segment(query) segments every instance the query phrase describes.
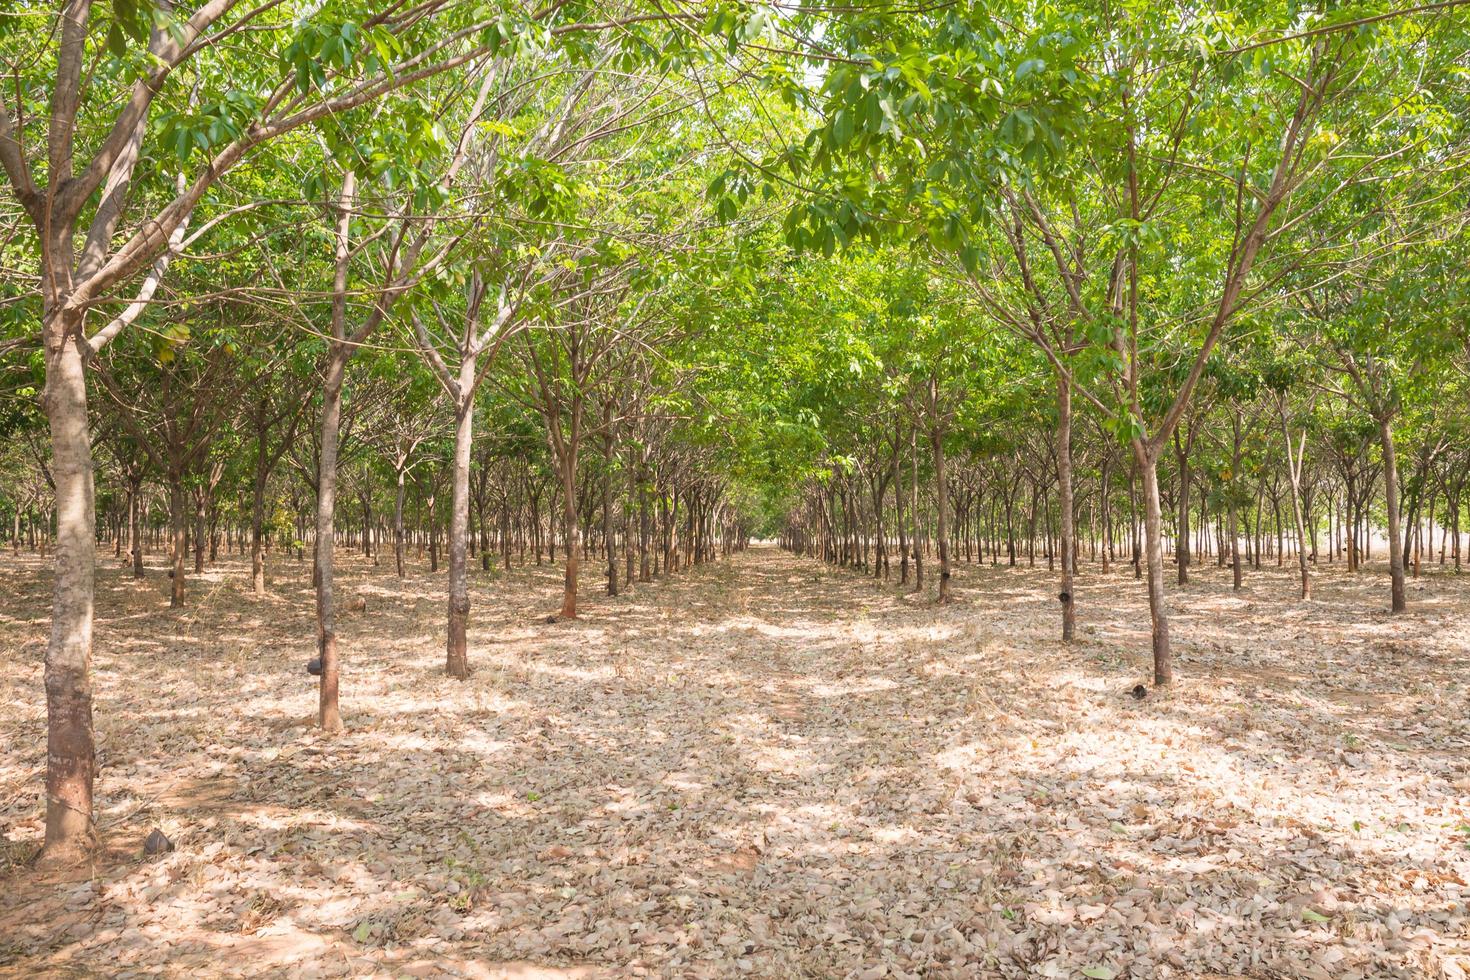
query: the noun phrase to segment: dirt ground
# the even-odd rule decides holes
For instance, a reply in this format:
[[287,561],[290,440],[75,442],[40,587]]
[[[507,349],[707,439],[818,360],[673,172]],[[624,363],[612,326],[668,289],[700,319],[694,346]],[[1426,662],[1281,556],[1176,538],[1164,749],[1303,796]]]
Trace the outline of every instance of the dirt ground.
[[[368,605],[343,617],[345,734],[325,738],[314,731],[313,612],[305,566],[283,562],[264,601],[248,595],[248,568],[234,558],[191,585],[189,609],[171,613],[161,568],[135,584],[109,555],[100,569],[95,658],[100,852],[94,865],[44,877],[21,863],[40,840],[44,723],[41,671],[49,598],[44,561],[0,555],[0,972],[9,975],[1012,977],[1468,977],[1470,960],[1470,576],[1427,575],[1410,584],[1410,613],[1390,618],[1382,567],[1351,577],[1323,568],[1311,603],[1295,599],[1291,569],[1250,572],[1239,596],[1214,566],[1174,593],[1177,690],[1135,702],[1127,692],[1148,673],[1148,632],[1143,590],[1128,567],[1107,576],[1085,565],[1078,590],[1080,641],[1059,645],[1054,580],[1043,570],[961,566],[956,603],[943,609],[811,561],[761,549],[610,600],[587,573],[583,620],[546,625],[558,604],[558,568],[521,570],[475,585],[469,682],[442,676],[444,578],[416,567],[406,581],[345,555],[345,592]],[[172,854],[144,858],[141,843],[157,827],[177,844]]]

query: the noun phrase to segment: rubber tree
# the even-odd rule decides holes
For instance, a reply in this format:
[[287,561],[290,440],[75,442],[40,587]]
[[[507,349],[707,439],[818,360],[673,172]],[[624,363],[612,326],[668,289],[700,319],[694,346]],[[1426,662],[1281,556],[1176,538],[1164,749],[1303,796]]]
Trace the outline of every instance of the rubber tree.
[[[83,0],[17,11],[0,42],[24,75],[0,99],[0,168],[30,223],[41,304],[40,332],[46,379],[43,401],[50,430],[58,528],[52,623],[46,658],[48,731],[46,861],[69,859],[90,842],[94,774],[91,673],[95,505],[87,391],[88,363],[129,322],[120,318],[89,328],[92,311],[152,267],[220,178],[282,136],[468,63],[503,41],[498,14],[476,24],[470,11],[449,3],[432,3],[407,18],[369,4],[334,4],[330,12],[280,26],[270,4],[246,7],[231,0],[208,0],[185,14],[168,4],[106,7]],[[148,167],[171,151],[181,165],[160,195],[138,194],[134,178],[159,186]],[[185,66],[199,65],[193,86],[173,80]],[[170,113],[166,125],[155,125],[161,106]],[[199,111],[181,111],[192,98]],[[147,277],[137,297],[146,301]]]
[[417,310],[412,315],[417,346],[444,390],[454,417],[454,446],[451,479],[451,509],[449,539],[449,601],[446,644],[446,674],[463,680],[469,673],[466,632],[470,608],[467,555],[469,528],[469,485],[475,409],[478,392],[503,343],[513,334],[522,296],[503,285],[492,294],[481,269],[471,271],[464,284],[463,304],[450,309],[434,302],[435,329],[431,330]]

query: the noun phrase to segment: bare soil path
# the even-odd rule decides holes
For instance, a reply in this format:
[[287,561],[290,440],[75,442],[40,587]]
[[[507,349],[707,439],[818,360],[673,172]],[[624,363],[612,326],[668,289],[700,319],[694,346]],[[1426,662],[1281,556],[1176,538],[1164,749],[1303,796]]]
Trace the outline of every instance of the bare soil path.
[[[1451,977],[1470,976],[1470,576],[1428,575],[1412,583],[1408,616],[1388,617],[1382,575],[1323,572],[1312,603],[1293,599],[1291,570],[1250,572],[1245,593],[1231,594],[1226,573],[1207,567],[1176,598],[1180,685],[1138,703],[1126,693],[1146,672],[1147,614],[1130,567],[1105,576],[1086,565],[1079,583],[1079,643],[1055,643],[1054,585],[1044,570],[960,566],[957,603],[943,608],[817,563],[761,548],[615,599],[589,595],[583,620],[546,625],[557,598],[557,568],[521,570],[476,584],[469,682],[442,676],[443,577],[416,569],[403,584],[384,568],[344,556],[346,589],[368,605],[345,619],[344,735],[325,739],[310,728],[316,692],[303,667],[313,640],[308,570],[288,561],[264,601],[248,595],[248,567],[232,559],[191,586],[189,610],[169,612],[161,572],[135,584],[109,560],[100,575],[96,658],[100,852],[95,865],[44,878],[19,863],[38,841],[44,736],[40,667],[48,611],[46,565],[34,557],[0,556],[0,832],[11,861],[0,877],[0,974],[17,975],[1012,977]],[[156,826],[177,844],[173,854],[145,859],[141,841]]]

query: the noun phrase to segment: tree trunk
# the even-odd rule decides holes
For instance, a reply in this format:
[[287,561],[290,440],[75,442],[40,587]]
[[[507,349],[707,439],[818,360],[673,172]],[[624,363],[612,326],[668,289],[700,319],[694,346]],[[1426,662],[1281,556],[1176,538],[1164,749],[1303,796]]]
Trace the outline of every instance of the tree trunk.
[[1189,537],[1189,490],[1190,480],[1188,456],[1188,448],[1181,440],[1177,428],[1173,437],[1180,484],[1177,513],[1176,536],[1176,555],[1177,581],[1180,586],[1188,584],[1189,578],[1188,570],[1191,560]]
[[1069,381],[1060,375],[1057,379],[1058,395],[1058,416],[1056,434],[1057,469],[1059,485],[1059,498],[1062,571],[1059,597],[1062,614],[1062,642],[1070,642],[1074,639],[1075,627],[1074,583],[1074,560],[1073,481],[1071,447],[1072,395]]
[[180,474],[175,473],[169,476],[170,510],[171,564],[171,580],[170,607],[175,608],[183,608],[185,601],[185,565],[186,543],[185,495]]
[[399,579],[404,579],[404,547],[405,539],[403,513],[405,494],[405,481],[406,471],[404,467],[399,467],[396,476],[397,483],[395,500],[394,521],[394,544],[396,573]]
[[322,404],[315,553],[316,603],[320,668],[319,699],[319,727],[328,732],[341,731],[342,725],[339,704],[339,664],[334,615],[334,515],[343,381],[350,348],[334,343],[324,380]]
[[467,557],[469,494],[469,475],[473,437],[474,399],[473,387],[475,364],[474,357],[465,357],[460,373],[461,404],[457,406],[454,456],[452,478],[450,528],[448,541],[449,581],[448,622],[446,650],[446,674],[463,680],[469,676],[466,633],[470,602],[468,586]]
[[1379,419],[1379,430],[1383,455],[1384,478],[1388,526],[1392,612],[1397,613],[1406,611],[1405,572],[1401,523],[1398,474],[1396,462],[1396,451],[1389,418]]
[[[1301,599],[1310,599],[1311,592],[1306,545],[1306,535],[1301,496],[1302,459],[1300,453],[1294,453],[1283,398],[1281,404],[1281,422],[1287,457],[1291,492],[1291,501],[1297,544],[1297,554],[1301,585]],[[1301,446],[1305,450],[1305,433]]]
[[263,434],[258,441],[256,465],[254,475],[251,526],[252,589],[256,596],[264,596],[266,591],[263,548],[265,513],[265,497],[268,453]]
[[1157,473],[1157,461],[1135,440],[1134,453],[1142,478],[1145,504],[1144,531],[1152,637],[1155,685],[1166,685],[1172,683],[1172,671],[1167,602],[1164,587],[1162,518]]
[[141,475],[134,480],[129,503],[130,539],[132,574],[135,579],[144,578],[141,518],[142,511],[141,494]]
[[611,487],[612,475],[612,455],[613,439],[611,429],[612,406],[610,400],[604,403],[603,422],[603,453],[605,468],[601,490],[601,499],[603,548],[606,566],[606,591],[609,596],[618,596],[618,576],[616,554],[614,544],[615,536],[612,521]]
[[911,427],[911,474],[910,495],[911,542],[914,565],[914,592],[921,592],[923,588],[923,572],[918,503],[918,472],[917,425]]
[[945,460],[942,431],[937,425],[929,431],[935,470],[936,508],[936,543],[940,568],[939,574],[938,603],[950,602],[950,581],[951,575],[948,534],[948,491],[945,470]]
[[575,471],[576,463],[573,457],[561,462],[563,489],[563,549],[565,553],[564,594],[560,617],[570,619],[576,618],[577,591],[579,562],[580,528],[577,510],[576,478]]
[[[1238,520],[1238,507],[1233,495],[1228,506],[1227,525],[1227,533],[1229,537],[1229,547],[1231,558],[1233,591],[1239,592],[1242,587],[1242,568],[1239,547]],[[1232,485],[1232,494],[1234,489]]]
[[57,507],[57,534],[51,627],[44,662],[44,683],[47,707],[46,820],[43,860],[50,865],[68,862],[87,848],[92,841],[92,800],[95,769],[91,668],[95,562],[93,461],[88,421],[85,371],[79,320],[52,311],[43,329],[46,381],[43,402],[48,419],[52,446],[52,471]]
[[207,523],[207,490],[201,486],[194,490],[194,539],[193,543],[194,557],[194,571],[196,575],[204,572],[205,562],[205,551],[208,534]]
[[901,464],[901,444],[896,441],[901,437],[896,425],[894,454],[892,466],[895,491],[894,499],[895,505],[895,527],[897,535],[897,544],[900,555],[900,564],[899,585],[906,585],[909,577],[908,535],[904,515],[904,499],[903,468]]

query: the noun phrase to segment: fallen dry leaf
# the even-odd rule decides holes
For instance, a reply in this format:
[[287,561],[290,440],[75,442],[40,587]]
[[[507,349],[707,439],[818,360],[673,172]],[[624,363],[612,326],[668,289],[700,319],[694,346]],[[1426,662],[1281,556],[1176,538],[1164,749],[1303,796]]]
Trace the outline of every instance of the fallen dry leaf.
[[[1383,618],[1380,576],[1318,569],[1315,602],[1295,601],[1289,572],[1252,572],[1243,598],[1210,566],[1175,594],[1179,685],[1138,702],[1129,691],[1147,669],[1148,623],[1142,591],[1127,568],[1107,578],[1085,563],[1077,585],[1081,638],[1066,649],[1057,642],[1052,580],[1044,570],[958,566],[956,604],[940,608],[847,573],[762,548],[613,599],[588,593],[583,620],[543,624],[560,569],[522,569],[475,585],[469,682],[442,676],[443,578],[415,570],[405,582],[344,554],[341,587],[370,601],[343,624],[345,735],[327,738],[311,728],[317,690],[305,671],[313,620],[306,565],[279,563],[269,599],[248,596],[248,565],[231,557],[205,576],[182,614],[165,608],[157,575],[137,585],[112,568],[100,572],[96,654],[100,852],[95,866],[49,878],[12,866],[0,897],[0,970],[10,974],[536,976],[1129,977],[1463,977],[1470,962],[1470,711],[1470,578],[1421,576],[1406,616]],[[6,853],[27,854],[39,839],[44,738],[40,650],[48,613],[45,563],[25,555],[0,562],[0,791]],[[142,862],[142,840],[156,826],[177,848]]]

